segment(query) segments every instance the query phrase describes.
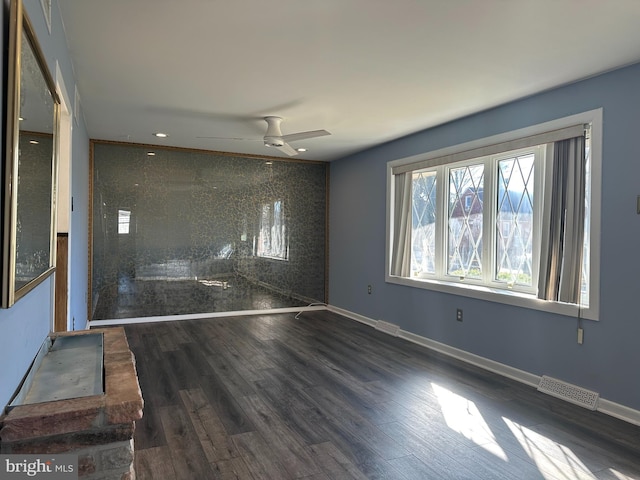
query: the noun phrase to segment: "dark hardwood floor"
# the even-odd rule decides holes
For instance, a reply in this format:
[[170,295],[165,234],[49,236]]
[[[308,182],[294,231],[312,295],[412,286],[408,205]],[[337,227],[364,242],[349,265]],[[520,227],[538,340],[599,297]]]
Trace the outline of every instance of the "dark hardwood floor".
[[554,399],[531,388],[436,353],[326,311],[304,312],[297,320],[290,314],[129,325],[125,330],[136,358],[140,383],[145,401],[144,417],[137,425],[135,437],[137,479],[301,479],[520,479],[640,479],[640,427]]

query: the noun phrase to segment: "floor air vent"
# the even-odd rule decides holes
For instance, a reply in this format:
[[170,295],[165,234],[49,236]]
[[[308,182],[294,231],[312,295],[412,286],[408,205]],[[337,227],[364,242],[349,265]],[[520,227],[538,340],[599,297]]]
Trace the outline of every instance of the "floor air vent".
[[376,330],[379,330],[384,332],[393,336],[398,336],[399,330],[400,330],[399,326],[391,323],[379,320],[378,319],[375,326]]
[[595,392],[543,375],[537,389],[539,391],[589,409],[596,411],[599,394]]

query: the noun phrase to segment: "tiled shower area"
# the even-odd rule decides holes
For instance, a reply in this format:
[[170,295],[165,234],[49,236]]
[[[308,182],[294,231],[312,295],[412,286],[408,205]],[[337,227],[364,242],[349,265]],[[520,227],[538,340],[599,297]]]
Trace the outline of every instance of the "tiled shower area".
[[105,142],[92,142],[92,273],[91,278],[92,320],[132,318],[216,312],[234,312],[301,306],[325,301],[328,165],[321,162],[241,157],[218,153]]

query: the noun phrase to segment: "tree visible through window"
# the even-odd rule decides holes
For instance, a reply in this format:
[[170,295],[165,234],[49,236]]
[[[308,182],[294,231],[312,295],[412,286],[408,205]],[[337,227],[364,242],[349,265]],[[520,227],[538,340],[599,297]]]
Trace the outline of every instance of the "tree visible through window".
[[533,245],[534,197],[534,154],[528,154],[504,159],[498,161],[497,215],[496,228],[496,262],[495,281],[505,282],[510,286],[516,284],[528,286],[533,286],[533,269],[532,265]]
[[418,172],[413,174],[412,189],[413,196],[412,209],[412,240],[411,271],[416,272],[435,273],[436,253],[435,247],[436,241],[435,225],[437,208],[436,203],[436,172]]
[[483,210],[484,165],[480,164],[449,169],[448,241],[447,264],[447,274],[463,278],[482,278]]

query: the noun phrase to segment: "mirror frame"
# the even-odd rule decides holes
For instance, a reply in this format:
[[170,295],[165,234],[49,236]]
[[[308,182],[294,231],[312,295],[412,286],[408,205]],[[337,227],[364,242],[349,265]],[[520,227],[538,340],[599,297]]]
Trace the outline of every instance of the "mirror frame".
[[[9,39],[7,88],[6,149],[4,180],[3,262],[2,307],[8,308],[55,272],[56,236],[56,210],[57,178],[60,102],[53,79],[50,73],[44,56],[21,0],[11,0],[9,24]],[[21,86],[23,37],[29,42],[30,46],[53,101],[53,115],[51,173],[50,221],[49,230],[50,236],[48,266],[43,272],[37,273],[24,284],[16,288],[17,240],[19,157]]]

